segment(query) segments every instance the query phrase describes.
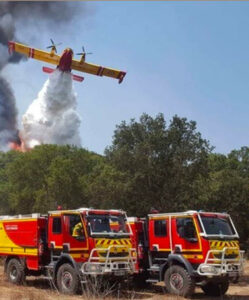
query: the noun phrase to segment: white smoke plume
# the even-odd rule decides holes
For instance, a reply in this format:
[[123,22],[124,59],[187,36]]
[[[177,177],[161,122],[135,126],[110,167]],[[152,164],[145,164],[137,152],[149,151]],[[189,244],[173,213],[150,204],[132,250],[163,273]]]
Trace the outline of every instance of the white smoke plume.
[[76,95],[73,88],[72,82],[72,78],[70,73],[61,72],[60,70],[56,69],[50,76],[39,93],[37,98],[31,104],[22,119],[23,128],[20,133],[25,149],[29,149],[41,144],[60,144],[58,145],[69,144],[79,146],[81,145],[79,134],[80,118],[76,110]]

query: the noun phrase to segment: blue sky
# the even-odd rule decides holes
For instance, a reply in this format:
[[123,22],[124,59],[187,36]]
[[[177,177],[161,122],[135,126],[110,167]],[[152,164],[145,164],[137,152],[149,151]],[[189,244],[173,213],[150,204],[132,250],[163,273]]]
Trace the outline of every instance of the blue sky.
[[[153,117],[162,112],[168,122],[174,114],[197,121],[198,130],[215,148],[216,152],[224,153],[248,145],[249,79],[249,2],[244,2],[76,2],[80,12],[68,25],[48,28],[40,20],[28,23],[24,21],[18,23],[17,32],[19,39],[38,48],[45,48],[49,43],[50,37],[64,44],[57,50],[62,51],[64,47],[71,46],[77,53],[83,44],[92,54],[87,61],[127,71],[127,75],[121,86],[115,80],[86,75],[84,83],[75,83],[75,89],[78,95],[78,111],[82,118],[80,131],[83,147],[102,154],[105,147],[111,144],[115,126],[123,120],[138,119],[144,111]],[[17,105],[19,112],[19,120],[41,88],[47,77],[41,70],[43,63],[32,60],[16,65],[8,66],[5,71],[6,77],[10,80],[17,99]]]

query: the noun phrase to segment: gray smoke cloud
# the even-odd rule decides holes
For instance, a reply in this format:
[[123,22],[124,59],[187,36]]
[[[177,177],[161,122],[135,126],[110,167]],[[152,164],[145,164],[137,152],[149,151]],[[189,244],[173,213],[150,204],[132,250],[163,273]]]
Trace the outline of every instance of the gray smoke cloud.
[[15,105],[15,99],[13,95],[12,91],[7,81],[2,77],[0,77],[0,150],[1,148],[5,151],[7,141],[13,141],[18,142],[16,126],[16,117],[17,113]]
[[17,121],[17,112],[14,95],[9,83],[3,77],[2,71],[5,66],[10,63],[17,63],[27,58],[15,52],[12,56],[8,56],[8,41],[13,40],[22,42],[16,35],[16,21],[21,20],[25,21],[30,20],[41,20],[47,24],[48,26],[56,24],[62,26],[72,19],[72,18],[77,12],[77,8],[74,3],[66,2],[48,2],[36,1],[32,2],[26,1],[28,2],[0,2],[0,150],[7,150],[9,142],[18,140]]

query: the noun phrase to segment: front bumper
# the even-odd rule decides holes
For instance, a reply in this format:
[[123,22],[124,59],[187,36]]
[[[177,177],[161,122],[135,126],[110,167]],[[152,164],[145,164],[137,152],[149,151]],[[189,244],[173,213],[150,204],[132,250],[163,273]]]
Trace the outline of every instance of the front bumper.
[[118,250],[124,248],[124,246],[112,245],[107,248],[96,248],[92,249],[90,256],[88,261],[82,264],[81,270],[82,274],[87,275],[107,275],[122,276],[135,273],[136,257],[137,257],[136,253],[136,249],[132,248],[126,249],[127,255],[122,257],[112,256],[113,253]]
[[[243,271],[244,261],[244,251],[239,251],[238,248],[227,247],[220,250],[209,250],[208,252],[204,263],[200,264],[197,270],[197,274],[201,276],[207,276],[211,277],[218,276],[222,276],[237,277],[241,275],[242,275]],[[228,252],[232,251],[231,250],[237,251],[238,255],[234,258],[226,258]],[[216,257],[218,256],[219,258]]]

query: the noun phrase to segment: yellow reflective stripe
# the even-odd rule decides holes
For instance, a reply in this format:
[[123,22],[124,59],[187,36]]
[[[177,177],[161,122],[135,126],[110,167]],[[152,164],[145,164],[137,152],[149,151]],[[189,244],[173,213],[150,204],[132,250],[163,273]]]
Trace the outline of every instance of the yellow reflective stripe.
[[130,240],[131,239],[97,239],[95,240],[96,244],[96,247],[103,248],[105,248],[112,245],[122,245],[128,247],[126,246],[131,247],[132,245],[132,244]]
[[172,249],[164,248],[160,248],[159,251],[170,252],[171,250]]
[[231,247],[238,248],[239,250],[239,242],[237,241],[210,241],[210,248],[213,250],[221,250],[226,247],[228,248]]
[[79,251],[84,250],[88,250],[88,248],[87,247],[83,248],[84,247],[80,248],[70,248],[70,252],[73,251]]
[[105,248],[107,245],[108,240],[104,240],[101,245],[101,247]]
[[96,242],[96,246],[100,246],[102,242],[102,239],[98,239],[100,240],[95,240]]
[[38,254],[38,249],[36,248],[12,247],[0,247],[0,253],[3,254],[21,255],[23,255],[28,256],[26,255],[33,256],[37,256]]
[[71,254],[71,257],[76,258],[81,258],[81,254],[79,253],[75,254]]
[[197,255],[193,254],[195,255],[187,254],[183,254],[184,257],[190,259],[203,259],[203,255]]

